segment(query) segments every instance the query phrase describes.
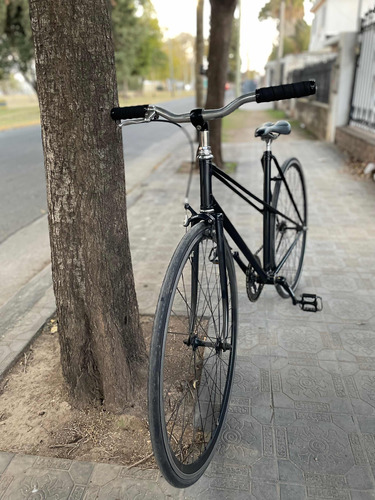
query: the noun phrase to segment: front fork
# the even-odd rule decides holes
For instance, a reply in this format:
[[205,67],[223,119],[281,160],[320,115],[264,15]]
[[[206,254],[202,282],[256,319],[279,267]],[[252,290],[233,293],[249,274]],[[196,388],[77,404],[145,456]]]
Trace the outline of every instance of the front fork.
[[[218,265],[221,296],[221,323],[212,325],[216,332],[216,342],[200,339],[197,333],[197,321],[199,321],[197,315],[199,287],[199,266],[201,257],[199,250],[199,244],[196,246],[192,260],[191,289],[191,305],[189,325],[189,339],[183,343],[196,348],[201,346],[215,348],[217,352],[231,349],[231,345],[227,343],[228,336],[229,314],[229,308],[226,255],[223,218],[223,214],[219,213],[208,214],[204,213],[197,214],[188,204],[184,207],[192,212],[192,216],[186,221],[185,226],[192,225],[203,221],[207,226],[207,230],[211,232],[213,240],[216,241],[216,248],[209,258],[213,264]],[[207,289],[205,292],[210,293]],[[216,311],[209,311],[213,313]]]
[[220,214],[216,214],[216,227],[217,247],[218,259],[220,282],[222,301],[222,317],[221,334],[220,334],[222,345],[217,347],[225,347],[228,334],[227,327],[228,329],[228,311],[229,307],[228,300],[228,287],[226,267],[225,242],[223,224],[223,214],[219,213]]
[[194,319],[190,321],[190,329],[189,344],[197,347],[202,346],[215,347],[217,352],[232,348],[226,343],[228,336],[228,288],[226,268],[225,243],[223,218],[223,214],[219,213],[215,213],[213,205],[212,186],[212,161],[213,157],[209,143],[209,137],[208,124],[202,119],[201,110],[192,111],[191,120],[198,132],[199,144],[197,155],[197,159],[199,164],[200,176],[200,195],[201,199],[200,208],[200,214],[196,214],[189,206],[184,207],[191,211],[192,217],[187,221],[186,225],[195,223],[203,219],[216,232],[216,257],[212,257],[218,260],[221,294],[222,320],[221,324],[213,325],[216,331],[216,343],[214,344],[206,340],[201,340],[194,334],[195,328],[197,308],[197,291],[199,259],[200,259],[198,246],[192,264],[192,292],[191,303],[193,307],[191,313]]

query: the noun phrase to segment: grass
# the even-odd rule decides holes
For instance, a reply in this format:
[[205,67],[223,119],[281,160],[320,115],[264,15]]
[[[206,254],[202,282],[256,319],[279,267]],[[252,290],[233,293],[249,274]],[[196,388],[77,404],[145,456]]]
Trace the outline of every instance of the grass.
[[6,105],[0,106],[0,130],[4,130],[21,126],[38,124],[40,119],[39,112],[39,108],[36,96],[30,95],[12,95],[8,96],[3,96],[0,101]]
[[236,162],[224,162],[224,172],[230,175],[232,175],[235,173],[237,166],[238,163]]
[[230,142],[233,135],[233,132],[247,128],[248,118],[248,111],[241,110],[237,110],[237,111],[223,118],[222,125],[222,142]]
[[[23,127],[40,123],[39,107],[36,95],[12,95],[1,97],[0,102],[6,104],[0,106],[0,131],[15,128]],[[170,92],[166,91],[158,91],[151,93],[146,93],[142,95],[138,95],[134,94],[126,98],[120,96],[120,105],[123,106],[129,105],[152,104],[159,102],[167,101],[193,95],[193,92],[188,92],[176,91],[174,96],[171,96]]]
[[267,112],[270,117],[270,120],[275,121],[286,119],[286,113],[282,110],[268,109]]
[[275,122],[279,120],[287,120],[290,124],[292,128],[292,130],[297,130],[304,135],[306,139],[315,139],[314,135],[305,128],[301,126],[301,123],[297,120],[293,120],[288,118],[285,112],[281,110],[270,109],[266,111],[269,116],[271,121]]

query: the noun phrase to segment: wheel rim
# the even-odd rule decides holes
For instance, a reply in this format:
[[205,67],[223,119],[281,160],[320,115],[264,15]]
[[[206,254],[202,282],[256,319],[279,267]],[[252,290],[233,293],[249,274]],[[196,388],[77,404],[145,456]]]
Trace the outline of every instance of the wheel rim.
[[306,196],[304,185],[301,175],[300,170],[296,164],[291,164],[284,173],[287,182],[294,199],[298,212],[294,206],[290,198],[284,183],[280,182],[276,198],[275,208],[286,216],[302,225],[304,229],[297,230],[296,226],[280,215],[275,215],[275,232],[274,245],[275,251],[274,256],[276,269],[287,252],[296,239],[298,239],[291,253],[278,273],[285,278],[292,289],[296,288],[302,268],[305,245],[307,217]]
[[167,453],[174,468],[189,476],[202,468],[211,454],[223,423],[233,374],[234,325],[232,309],[233,285],[228,283],[228,325],[224,332],[223,327],[223,303],[221,299],[219,271],[216,253],[216,243],[208,236],[204,236],[192,245],[191,251],[181,264],[178,282],[173,292],[174,298],[171,302],[169,318],[165,336],[164,357],[162,363],[161,406],[164,417],[162,424]]

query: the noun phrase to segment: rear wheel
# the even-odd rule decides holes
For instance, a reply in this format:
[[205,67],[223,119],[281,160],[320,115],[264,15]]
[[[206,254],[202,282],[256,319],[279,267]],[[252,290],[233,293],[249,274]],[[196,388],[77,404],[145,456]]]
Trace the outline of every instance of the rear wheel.
[[172,258],[162,286],[156,311],[150,354],[149,389],[149,409],[150,431],[155,456],[163,476],[175,487],[186,487],[197,481],[208,465],[211,459],[225,419],[233,377],[236,341],[237,315],[237,291],[233,258],[225,242],[225,256],[228,296],[227,301],[221,289],[216,239],[214,229],[203,222],[194,226],[181,241]]
[[[272,206],[291,220],[279,215],[274,215],[271,227],[273,242],[273,261],[274,269],[278,268],[286,256],[287,258],[277,274],[284,277],[293,291],[295,290],[301,275],[305,251],[307,230],[307,201],[304,177],[301,165],[297,159],[293,158],[286,161],[281,168],[292,196],[292,199],[284,182],[277,180],[272,200]],[[290,296],[281,286],[275,285],[279,295],[286,299]],[[293,245],[293,248],[288,257],[287,253]]]

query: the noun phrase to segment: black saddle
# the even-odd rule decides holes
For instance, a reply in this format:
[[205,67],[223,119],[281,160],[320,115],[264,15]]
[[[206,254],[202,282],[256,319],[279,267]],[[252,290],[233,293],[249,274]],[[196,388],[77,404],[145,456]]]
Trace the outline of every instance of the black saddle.
[[262,126],[258,127],[255,131],[255,137],[260,137],[263,139],[276,139],[280,134],[287,135],[291,133],[291,127],[290,123],[284,120],[281,120],[275,123],[269,122],[264,123]]

